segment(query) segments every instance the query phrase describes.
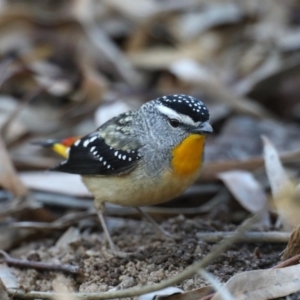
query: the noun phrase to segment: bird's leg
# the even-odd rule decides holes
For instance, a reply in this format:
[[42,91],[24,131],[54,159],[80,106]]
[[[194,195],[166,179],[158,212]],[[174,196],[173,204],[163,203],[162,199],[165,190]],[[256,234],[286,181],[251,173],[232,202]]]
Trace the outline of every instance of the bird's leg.
[[99,202],[95,201],[95,207],[97,211],[97,214],[104,232],[105,236],[106,239],[114,256],[124,258],[132,255],[134,253],[129,253],[121,251],[118,248],[113,241],[110,234],[105,220],[103,210],[104,212],[104,204]]
[[111,236],[108,230],[104,216],[103,211],[99,210],[97,211],[98,217],[99,219],[105,235],[105,237],[110,247],[113,252],[117,251],[117,247],[116,246],[112,240]]
[[136,207],[137,211],[150,222],[153,226],[156,232],[160,237],[164,236],[169,238],[173,236],[168,232],[163,229],[149,214],[143,211],[140,207]]

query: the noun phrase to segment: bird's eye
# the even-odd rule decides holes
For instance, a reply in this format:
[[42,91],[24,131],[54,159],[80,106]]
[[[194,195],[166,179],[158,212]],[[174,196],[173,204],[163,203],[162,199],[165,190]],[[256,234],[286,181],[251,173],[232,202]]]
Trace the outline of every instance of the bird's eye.
[[176,119],[170,119],[169,122],[170,125],[175,128],[179,126],[180,122]]

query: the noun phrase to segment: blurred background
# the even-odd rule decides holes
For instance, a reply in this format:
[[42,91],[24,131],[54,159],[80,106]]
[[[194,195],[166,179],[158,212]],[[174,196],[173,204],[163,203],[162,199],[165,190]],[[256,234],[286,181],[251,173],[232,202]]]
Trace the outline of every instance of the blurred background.
[[[211,248],[203,242],[195,241],[196,233],[203,231],[232,230],[250,214],[266,208],[271,189],[264,168],[262,135],[268,138],[275,146],[289,173],[299,179],[300,150],[300,2],[295,0],[238,0],[234,1],[216,0],[60,0],[0,0],[0,187],[0,249],[10,250],[21,244],[23,248],[15,250],[14,255],[31,259],[46,259],[84,265],[86,257],[96,257],[91,266],[100,264],[97,256],[104,248],[98,232],[90,236],[92,199],[81,182],[79,176],[45,171],[57,164],[61,159],[49,149],[42,149],[31,142],[44,139],[86,135],[110,118],[124,111],[137,108],[145,102],[163,95],[183,93],[197,97],[208,105],[215,133],[208,137],[203,172],[195,185],[179,198],[161,207],[146,208],[157,220],[175,217],[164,224],[170,232],[182,232],[191,247],[182,246],[179,264],[175,255],[173,265],[181,268],[197,259]],[[148,245],[145,261],[158,250],[167,260],[179,246],[175,244],[157,244],[152,231],[145,225],[131,226],[120,220],[108,223],[115,230],[121,250],[135,251],[140,245]],[[45,275],[42,287],[35,285],[37,274],[23,272],[22,284],[29,289],[51,290]],[[133,210],[108,205],[107,215],[138,219]],[[237,250],[235,259],[229,256],[228,265],[240,260],[239,267],[226,273],[223,282],[243,266],[246,260]],[[250,247],[247,256],[254,268],[270,266],[272,261],[255,260],[254,250]],[[112,281],[98,289],[106,290],[119,284],[112,273]],[[76,236],[83,254],[68,244]],[[148,273],[144,282],[136,273],[132,284],[149,282]],[[65,246],[65,257],[56,258],[62,242]],[[76,290],[90,290],[79,280],[76,284]],[[27,247],[24,243],[38,237],[43,240]],[[69,240],[61,239],[70,225],[79,225],[67,232]],[[282,249],[273,248],[275,262]],[[108,265],[103,272],[114,270],[118,265]],[[103,275],[100,282],[111,278]],[[87,273],[93,268],[86,264]],[[94,217],[94,227],[99,225]],[[216,275],[223,274],[216,268]],[[158,268],[166,268],[158,263]]]
[[4,124],[11,115],[14,121],[3,129],[4,138],[14,163],[19,170],[47,169],[57,162],[57,157],[30,145],[31,140],[87,134],[109,118],[126,110],[137,108],[144,102],[165,94],[187,93],[203,100],[209,107],[215,134],[209,138],[205,161],[247,160],[262,153],[261,133],[267,135],[280,150],[292,151],[299,149],[300,137],[298,126],[300,119],[299,91],[300,87],[300,6],[298,1],[256,1],[146,0],[137,1],[123,0],[95,1],[35,1],[0,1],[0,57],[1,61],[0,124]]
[[[88,195],[77,177],[75,186],[80,186],[78,192],[73,190],[71,175],[48,173],[43,172],[59,163],[60,158],[49,150],[42,150],[30,142],[51,138],[62,138],[87,134],[113,116],[130,109],[135,109],[145,102],[165,94],[183,93],[192,95],[204,101],[210,110],[214,134],[208,137],[205,158],[205,165],[199,183],[215,183],[219,172],[237,169],[256,171],[263,166],[261,134],[269,137],[281,153],[286,152],[285,162],[292,163],[296,174],[299,160],[300,138],[299,124],[300,120],[300,4],[296,1],[257,0],[253,1],[155,0],[132,1],[128,0],[27,1],[23,0],[4,1],[0,2],[0,122],[2,126],[3,150],[9,153],[12,163],[8,170],[15,167],[25,186],[19,190],[20,181],[8,180],[7,168],[3,167],[1,185],[15,195],[25,195],[27,187],[82,196]],[[0,156],[3,166],[8,159],[7,153]]]
[[[93,0],[61,1],[3,1],[0,6],[0,122],[2,126],[3,148],[8,151],[13,164],[27,187],[63,192],[70,192],[64,180],[53,174],[50,180],[42,180],[41,173],[30,173],[26,171],[43,171],[54,166],[60,159],[55,154],[32,145],[32,141],[50,138],[59,138],[87,134],[111,117],[127,110],[136,108],[145,102],[165,94],[183,93],[192,95],[204,101],[210,110],[214,134],[208,138],[205,159],[206,164],[198,182],[216,182],[218,172],[236,169],[256,170],[263,166],[261,134],[269,137],[281,153],[288,152],[286,162],[292,162],[295,168],[299,160],[300,138],[299,124],[300,120],[300,6],[298,1],[257,1],[143,0],[139,1],[121,0],[97,1]],[[24,195],[25,189],[15,192],[15,185],[7,181],[8,176],[2,176],[2,186],[17,195]],[[8,159],[5,155],[0,157],[3,166]],[[78,195],[87,195],[81,189]]]

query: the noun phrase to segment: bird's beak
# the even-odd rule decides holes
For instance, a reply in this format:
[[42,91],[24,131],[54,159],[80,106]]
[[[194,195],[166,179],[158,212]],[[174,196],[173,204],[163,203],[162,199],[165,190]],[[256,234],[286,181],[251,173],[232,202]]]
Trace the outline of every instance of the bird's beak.
[[206,122],[205,122],[199,125],[200,126],[193,131],[194,133],[203,134],[203,133],[206,134],[211,133],[213,132],[213,128],[212,127],[209,123],[208,121]]

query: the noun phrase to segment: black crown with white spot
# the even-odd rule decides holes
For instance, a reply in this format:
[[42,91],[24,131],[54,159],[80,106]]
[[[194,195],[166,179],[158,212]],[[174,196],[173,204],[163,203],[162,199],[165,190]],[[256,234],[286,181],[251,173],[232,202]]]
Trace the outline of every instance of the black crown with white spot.
[[209,112],[207,108],[202,101],[194,97],[182,94],[174,94],[176,95],[171,95],[163,96],[157,99],[158,102],[167,107],[172,109],[177,112],[181,114],[189,116],[194,122],[205,122],[209,120]]

